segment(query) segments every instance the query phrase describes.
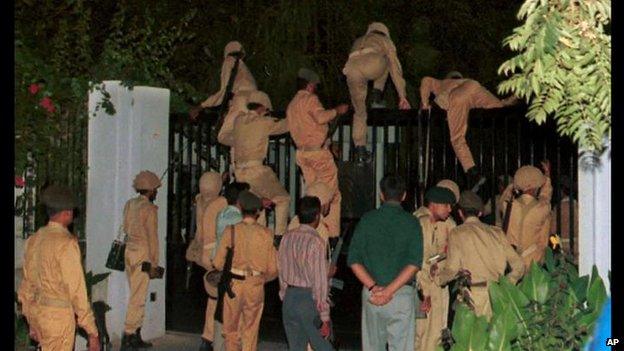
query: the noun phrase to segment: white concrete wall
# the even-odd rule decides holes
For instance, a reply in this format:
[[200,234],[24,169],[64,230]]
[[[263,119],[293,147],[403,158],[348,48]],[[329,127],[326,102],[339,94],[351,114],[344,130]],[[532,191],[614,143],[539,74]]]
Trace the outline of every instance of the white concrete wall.
[[[91,270],[95,273],[112,272],[105,283],[99,285],[93,292],[94,301],[99,299],[106,300],[112,309],[106,314],[108,331],[112,340],[119,339],[123,332],[128,294],[128,286],[125,273],[106,269],[105,263],[112,242],[117,234],[125,202],[136,194],[132,188],[133,177],[141,170],[150,170],[160,176],[166,169],[168,164],[169,103],[170,92],[166,89],[137,86],[131,91],[119,85],[119,81],[104,81],[104,85],[109,93],[117,113],[112,117],[100,110],[95,117],[90,117],[101,97],[99,91],[89,95],[90,118],[89,123],[87,207],[86,237],[87,245],[86,270]],[[165,335],[165,279],[150,281],[144,325],[141,332],[145,340]],[[155,204],[159,206],[158,217],[158,233],[160,245],[160,265],[166,267],[167,194],[168,185],[165,176]],[[149,295],[152,291],[156,293],[156,302],[149,301]]]
[[585,157],[579,157],[578,174],[579,204],[579,271],[580,275],[591,274],[593,265],[596,265],[610,296],[610,288],[608,273],[611,268],[611,149],[609,141],[606,151],[602,154],[596,167],[585,167]]

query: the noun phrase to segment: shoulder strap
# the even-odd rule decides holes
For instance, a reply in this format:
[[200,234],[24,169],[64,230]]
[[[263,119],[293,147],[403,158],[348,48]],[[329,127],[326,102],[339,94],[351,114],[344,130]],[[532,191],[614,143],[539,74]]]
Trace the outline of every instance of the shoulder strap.
[[514,197],[512,196],[510,200],[508,201],[505,212],[504,217],[503,224],[503,228],[502,228],[504,233],[507,234],[509,225],[510,218],[512,207],[514,201]]

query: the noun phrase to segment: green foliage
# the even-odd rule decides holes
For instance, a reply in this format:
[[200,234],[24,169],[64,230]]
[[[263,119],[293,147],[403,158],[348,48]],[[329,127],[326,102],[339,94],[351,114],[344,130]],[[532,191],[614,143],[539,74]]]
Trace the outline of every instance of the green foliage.
[[605,139],[611,137],[611,36],[605,28],[609,26],[611,17],[611,2],[607,0],[580,1],[576,0],[526,0],[518,13],[518,19],[526,18],[525,24],[515,29],[513,34],[505,39],[503,43],[518,54],[502,64],[497,72],[509,78],[499,85],[499,93],[511,92],[530,103],[527,118],[541,124],[550,115],[556,120],[559,134],[571,137],[581,150],[599,154],[604,148]]
[[549,248],[543,268],[533,263],[521,283],[514,287],[504,276],[497,282],[490,285],[489,290],[493,312],[492,317],[488,323],[484,317],[478,317],[463,304],[458,307],[453,324],[452,332],[455,342],[451,350],[457,351],[470,350],[546,350],[581,349],[596,321],[607,297],[605,287],[595,266],[591,276],[578,277],[578,273],[569,258],[561,256],[554,257]]

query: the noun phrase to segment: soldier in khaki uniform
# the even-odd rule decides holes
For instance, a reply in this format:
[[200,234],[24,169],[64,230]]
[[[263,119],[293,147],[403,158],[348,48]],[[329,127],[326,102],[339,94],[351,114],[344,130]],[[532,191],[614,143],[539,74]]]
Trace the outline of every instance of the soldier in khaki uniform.
[[[249,191],[243,191],[239,196],[243,217],[243,221],[225,229],[214,259],[214,266],[221,271],[224,267],[227,248],[233,246],[233,256],[231,272],[234,276],[231,283],[231,288],[236,297],[230,298],[226,293],[224,297],[223,316],[223,334],[227,351],[240,351],[242,346],[242,351],[255,351],[257,347],[259,326],[264,304],[264,283],[277,278],[277,253],[273,245],[273,236],[270,230],[256,223],[257,218],[262,205],[260,199]],[[230,233],[234,227],[234,234]],[[232,243],[232,234],[234,238]]]
[[474,303],[475,313],[479,316],[485,316],[489,319],[492,313],[488,290],[488,286],[491,282],[496,281],[503,275],[508,263],[512,270],[506,275],[514,285],[522,276],[525,270],[522,260],[513,248],[500,228],[482,223],[479,219],[483,210],[483,203],[479,196],[470,191],[463,191],[460,196],[458,212],[463,223],[452,230],[449,236],[449,243],[447,257],[445,266],[438,270],[438,263],[431,266],[430,272],[437,284],[444,285],[457,277],[458,273],[462,272],[470,275],[471,279],[470,295]]
[[[216,218],[218,213],[227,206],[227,202],[223,196],[219,196],[222,185],[222,179],[220,174],[216,172],[205,172],[201,177],[199,181],[200,192],[196,198],[196,231],[195,238],[202,247],[202,252],[200,262],[196,262],[209,271],[214,270],[211,258],[212,253],[215,248],[216,234]],[[213,288],[205,284],[205,286],[208,297],[205,315],[205,322],[202,337],[202,347],[209,350],[215,339],[215,326],[214,317],[217,295]]]
[[[557,233],[561,239],[561,247],[563,251],[572,255],[575,263],[578,264],[579,252],[579,221],[578,216],[579,210],[578,201],[570,196],[570,182],[568,177],[562,176],[560,180],[562,187],[562,193],[563,197],[553,208],[551,216],[551,225],[550,234]],[[573,230],[574,246],[572,251],[570,238],[571,224],[573,224]],[[557,229],[557,214],[560,210],[560,227]],[[571,207],[570,201],[572,204],[572,217],[573,221],[570,221]]]
[[328,225],[330,237],[340,236],[340,222],[341,196],[338,185],[338,173],[336,164],[326,142],[328,138],[328,123],[339,115],[347,112],[348,105],[342,104],[331,110],[325,110],[315,93],[320,79],[317,73],[305,68],[298,71],[298,91],[287,107],[286,113],[289,129],[291,136],[297,147],[296,156],[297,165],[301,168],[305,182],[308,185],[317,182],[323,182],[332,190],[331,199],[330,213],[324,216],[324,222]]
[[88,333],[89,351],[100,351],[100,345],[94,317],[87,294],[77,237],[71,234],[66,228],[73,222],[74,197],[67,188],[53,185],[47,188],[41,195],[49,218],[48,224],[40,229],[26,240],[24,255],[23,279],[18,290],[18,299],[22,306],[22,312],[30,325],[30,337],[38,341],[43,351],[69,351],[74,349],[75,328],[77,324]]
[[506,213],[508,204],[512,201],[506,234],[511,244],[515,246],[517,251],[521,255],[527,269],[533,261],[540,263],[544,258],[545,250],[548,245],[551,216],[551,209],[552,187],[550,177],[550,163],[546,160],[542,165],[544,173],[534,166],[523,166],[516,171],[513,181],[502,194],[500,207]]
[[396,52],[396,48],[390,37],[389,30],[383,23],[373,22],[368,27],[366,34],[355,41],[343,71],[347,78],[347,82],[354,110],[352,136],[355,147],[356,157],[360,160],[369,159],[365,148],[367,129],[367,112],[365,103],[367,92],[368,81],[374,81],[374,88],[372,94],[375,100],[380,100],[388,75],[390,75],[399,96],[399,109],[409,109],[410,105],[406,97],[405,81],[402,75],[402,68]]
[[[324,182],[314,182],[316,183],[307,184],[305,192],[306,196],[311,196],[319,198],[321,205],[321,221],[316,229],[321,238],[323,238],[327,243],[330,236],[329,224],[327,222],[327,217],[331,210],[332,205],[331,201],[334,193]],[[293,217],[288,226],[288,231],[300,227],[300,224],[298,216]]]
[[281,236],[287,228],[290,197],[271,168],[263,165],[268,149],[269,136],[282,134],[288,132],[288,125],[286,119],[280,120],[266,116],[271,105],[269,97],[263,92],[257,91],[251,94],[248,105],[249,111],[240,113],[235,119],[233,130],[222,137],[222,142],[226,145],[233,146],[235,151],[235,173],[237,182],[245,182],[249,184],[253,193],[271,200],[275,205],[275,214],[276,220],[275,235]]
[[441,108],[447,111],[447,118],[450,134],[450,140],[456,155],[464,171],[469,177],[469,188],[482,179],[477,169],[472,155],[465,138],[468,127],[469,110],[478,108],[487,109],[500,108],[516,104],[517,100],[514,96],[501,100],[480,85],[476,80],[464,79],[460,73],[453,71],[448,74],[445,79],[440,80],[425,76],[421,81],[420,89],[421,109],[430,110],[429,96],[432,92],[435,96],[435,102]]
[[[425,194],[426,205],[418,209],[413,215],[419,219],[423,233],[423,269],[417,273],[416,278],[424,299],[420,307],[426,314],[426,318],[416,321],[415,350],[427,351],[434,350],[440,341],[441,331],[447,327],[449,300],[449,291],[448,286],[441,287],[435,283],[429,273],[431,264],[428,260],[436,255],[447,253],[448,236],[450,232],[456,225],[450,214],[453,206],[459,199],[459,187],[452,180],[442,180]],[[439,266],[444,266],[445,261],[440,261]]]
[[239,64],[232,88],[232,92],[235,96],[244,91],[253,91],[257,90],[257,85],[255,80],[242,58],[244,57],[244,50],[240,42],[236,41],[231,41],[224,47],[224,61],[221,69],[220,82],[220,90],[209,97],[197,107],[191,110],[190,115],[192,119],[196,118],[202,108],[207,108],[217,106],[222,104],[225,95],[228,82],[237,58],[239,58]]
[[158,189],[161,185],[160,179],[152,171],[141,171],[134,179],[133,186],[139,196],[128,201],[125,206],[124,213],[123,227],[127,237],[125,253],[125,267],[129,285],[129,298],[124,331],[122,339],[122,347],[144,348],[153,346],[151,344],[142,340],[140,333],[144,318],[146,297],[150,278],[148,272],[142,272],[142,262],[149,262],[153,270],[158,266],[159,260],[158,223],[158,207],[152,203],[156,198]]

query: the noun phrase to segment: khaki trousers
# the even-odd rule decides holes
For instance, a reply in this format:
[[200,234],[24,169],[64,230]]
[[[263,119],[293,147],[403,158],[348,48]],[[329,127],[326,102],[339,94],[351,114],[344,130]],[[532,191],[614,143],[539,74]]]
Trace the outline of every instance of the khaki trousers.
[[247,182],[250,186],[252,192],[257,195],[269,199],[275,203],[275,214],[276,220],[275,231],[275,235],[282,235],[286,230],[288,222],[288,217],[290,197],[271,168],[263,165],[241,168],[236,168],[235,172],[237,181],[242,182]]
[[326,149],[315,151],[306,151],[296,150],[296,163],[301,169],[306,185],[312,184],[318,181],[323,183],[333,190],[334,195],[331,201],[330,210],[328,215],[324,217],[324,221],[327,225],[329,230],[329,237],[336,237],[340,235],[341,198],[341,194],[338,185],[338,170],[332,155],[330,151]]
[[352,104],[354,109],[352,131],[352,138],[355,146],[365,146],[367,134],[367,114],[366,105],[367,85],[369,80],[373,80],[375,88],[383,91],[389,72],[387,58],[381,54],[375,52],[350,57],[345,66],[343,72],[346,76]]
[[506,104],[480,85],[477,81],[469,80],[464,83],[453,90],[449,95],[449,107],[447,113],[447,118],[450,135],[450,141],[457,157],[465,172],[475,165],[474,160],[465,138],[467,133],[469,113],[470,109],[480,108],[485,109],[500,108],[506,106]]
[[69,308],[65,308],[44,306],[37,306],[37,312],[35,315],[33,326],[39,333],[41,339],[40,344],[43,351],[74,351],[75,327],[76,323],[73,309]]
[[447,328],[449,303],[449,293],[448,286],[443,288],[431,283],[425,290],[424,295],[431,297],[431,308],[425,319],[417,319],[416,326],[415,351],[434,351],[440,342],[442,329]]
[[232,279],[232,290],[237,297],[230,299],[227,295],[224,297],[223,322],[223,335],[225,339],[225,345],[226,351],[257,351],[259,325],[264,305],[264,279],[257,277],[247,277],[244,281]]
[[133,249],[127,245],[125,255],[125,262],[126,270],[129,286],[129,299],[124,330],[126,334],[133,334],[136,330],[142,326],[145,312],[145,306],[149,282],[149,275],[145,272],[141,272],[141,266],[143,262],[147,260],[147,251],[140,249]]
[[490,302],[489,293],[487,287],[471,287],[471,296],[474,302],[475,308],[475,314],[478,316],[485,316],[489,320],[492,316],[492,310]]

